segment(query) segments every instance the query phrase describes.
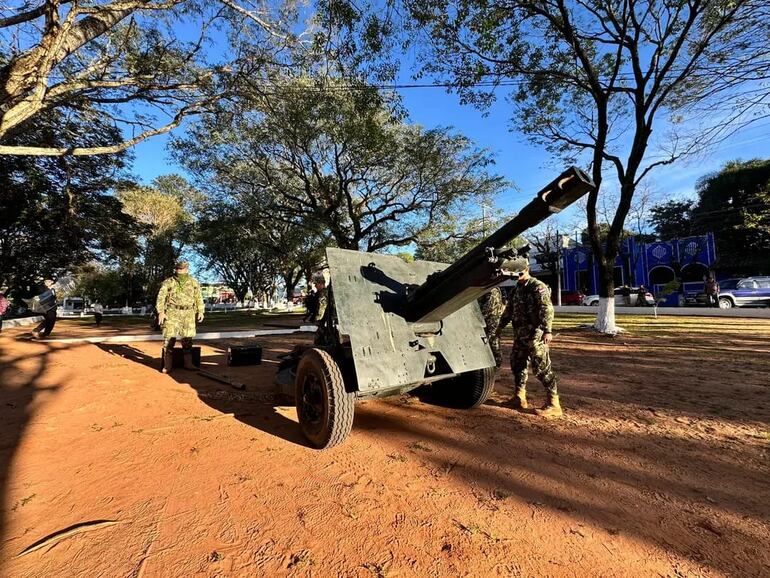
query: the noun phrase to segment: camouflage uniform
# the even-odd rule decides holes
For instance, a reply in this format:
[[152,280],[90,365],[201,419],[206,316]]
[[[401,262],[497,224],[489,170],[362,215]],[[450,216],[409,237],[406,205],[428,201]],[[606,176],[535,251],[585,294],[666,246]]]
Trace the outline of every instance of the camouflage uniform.
[[485,331],[489,345],[498,368],[502,365],[502,353],[499,340],[496,331],[500,323],[501,318],[506,306],[502,290],[498,287],[494,287],[491,291],[480,298],[479,303],[485,323]]
[[191,275],[176,275],[165,280],[160,287],[156,303],[158,314],[166,314],[166,319],[162,326],[164,341],[164,348],[168,352],[173,349],[177,338],[182,338],[182,349],[187,353],[191,352],[192,346],[192,340],[196,333],[196,317],[204,313],[204,305],[200,285]]
[[525,390],[528,374],[528,361],[532,363],[533,371],[545,387],[549,396],[557,396],[557,379],[551,365],[548,346],[542,341],[543,334],[551,333],[554,311],[547,285],[531,276],[525,283],[518,284],[507,305],[500,322],[501,329],[513,321],[514,340],[510,360],[517,392]]
[[327,287],[323,287],[317,291],[316,296],[316,307],[312,321],[319,322],[324,318],[328,304],[328,291]]
[[313,320],[317,325],[317,330],[314,339],[314,344],[322,346],[331,346],[335,344],[334,327],[336,323],[336,312],[333,302],[330,302],[328,287],[323,287],[317,291],[317,309]]

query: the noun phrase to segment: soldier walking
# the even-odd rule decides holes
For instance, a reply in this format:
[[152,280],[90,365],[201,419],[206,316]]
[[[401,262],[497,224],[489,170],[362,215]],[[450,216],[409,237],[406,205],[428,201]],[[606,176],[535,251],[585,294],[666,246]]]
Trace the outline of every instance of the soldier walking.
[[173,358],[173,350],[177,338],[181,338],[185,369],[196,370],[192,358],[192,348],[193,338],[196,333],[196,318],[198,323],[202,322],[204,317],[204,305],[199,282],[189,274],[189,263],[185,261],[180,261],[176,264],[175,275],[165,280],[160,287],[156,303],[156,308],[158,312],[158,321],[163,330],[164,346],[163,373],[168,373],[172,370]]
[[546,390],[547,398],[545,405],[536,411],[538,415],[549,417],[558,417],[562,415],[557,389],[557,378],[552,368],[549,352],[549,345],[552,339],[552,324],[554,313],[548,286],[530,275],[528,265],[519,275],[515,289],[506,307],[496,333],[499,338],[503,328],[512,321],[514,336],[513,346],[510,359],[515,386],[514,408],[519,409],[527,409],[526,386],[528,375],[528,366],[530,362],[537,377],[543,384]]
[[57,299],[53,279],[44,279],[40,285],[36,288],[36,295],[31,299],[25,300],[34,312],[39,313],[43,315],[43,320],[32,332],[33,338],[38,339],[47,337],[51,334],[57,319]]
[[493,289],[478,300],[485,323],[485,332],[498,370],[502,364],[502,352],[500,346],[500,342],[499,335],[497,331],[499,325],[506,305],[503,293],[500,287],[494,287]]

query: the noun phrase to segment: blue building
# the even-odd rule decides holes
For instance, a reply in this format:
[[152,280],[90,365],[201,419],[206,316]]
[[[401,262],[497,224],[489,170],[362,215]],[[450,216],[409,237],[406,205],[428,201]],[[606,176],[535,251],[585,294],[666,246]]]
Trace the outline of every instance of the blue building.
[[[716,248],[713,233],[703,235],[650,243],[638,243],[632,238],[628,238],[623,241],[616,261],[614,281],[616,287],[625,285],[634,286],[644,285],[655,294],[659,294],[667,283],[677,278],[683,283],[682,296],[702,291],[704,280],[716,261]],[[590,246],[578,246],[562,251],[563,287],[565,291],[582,291],[588,294],[599,294],[599,269],[596,263]],[[675,294],[670,296],[665,304],[677,306],[680,296]]]

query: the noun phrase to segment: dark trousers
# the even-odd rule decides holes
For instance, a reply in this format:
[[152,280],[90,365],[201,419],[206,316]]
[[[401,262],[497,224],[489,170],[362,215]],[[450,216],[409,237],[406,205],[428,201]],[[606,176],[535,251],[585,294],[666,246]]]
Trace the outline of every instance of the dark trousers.
[[[193,338],[181,338],[182,349],[186,353],[191,353],[193,345]],[[164,348],[170,352],[174,347],[176,343],[177,338],[173,337],[164,340]]]
[[715,294],[706,294],[706,300],[707,306],[712,307],[719,307],[718,296]]
[[56,320],[56,308],[52,308],[43,314],[44,320],[32,331],[42,337],[47,337],[52,331],[54,327]]
[[102,313],[94,313],[95,321],[96,326],[98,327],[100,326],[102,321],[103,315]]

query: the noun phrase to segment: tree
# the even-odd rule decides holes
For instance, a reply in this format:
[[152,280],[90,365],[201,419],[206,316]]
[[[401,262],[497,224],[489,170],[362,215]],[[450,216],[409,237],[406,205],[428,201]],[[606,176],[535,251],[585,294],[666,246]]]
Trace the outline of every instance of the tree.
[[90,263],[78,268],[75,272],[76,281],[73,289],[70,293],[74,296],[86,297],[93,302],[97,300],[107,306],[120,306],[124,304],[133,302],[134,297],[140,296],[142,292],[141,279],[131,274],[129,270],[118,267],[107,268],[96,264]]
[[698,203],[692,208],[692,223],[694,232],[700,233],[713,232],[717,243],[717,267],[733,274],[747,275],[770,274],[770,160],[753,160],[745,162],[735,161],[727,163],[721,170],[700,179],[697,184]]
[[223,199],[209,202],[199,216],[196,229],[196,246],[200,254],[206,258],[208,264],[234,291],[241,302],[250,289],[253,294],[271,293],[277,277],[281,277],[289,299],[302,276],[308,278],[321,263],[326,242],[320,235],[313,234],[311,227],[288,223],[280,219],[265,219],[259,211],[254,211],[252,199],[233,197],[227,202]]
[[[587,164],[596,187],[588,196],[587,213],[591,247],[600,267],[601,296],[597,329],[614,332],[613,270],[626,219],[639,184],[656,167],[670,163],[726,136],[765,112],[770,95],[762,83],[770,73],[766,44],[770,6],[763,0],[714,1],[710,0],[512,0],[503,4],[479,0],[401,0],[402,11],[331,9],[332,16],[360,27],[366,46],[385,46],[380,31],[393,31],[392,14],[407,13],[406,26],[417,29],[416,40],[424,40],[425,56],[421,74],[434,74],[453,86],[467,102],[486,107],[493,99],[496,88],[510,86],[516,127],[560,158]],[[597,207],[610,171],[620,196],[606,236],[602,239]],[[653,130],[664,128],[670,133],[653,140]]]
[[[121,204],[111,192],[125,181],[130,158],[123,153],[106,157],[74,158],[41,158],[0,155],[0,280],[0,284],[15,287],[26,285],[38,277],[60,275],[94,259],[109,260],[136,252],[136,238],[139,228],[133,218],[122,210]],[[81,147],[95,142],[118,142],[121,137],[115,128],[98,121],[84,123],[78,118],[64,115],[58,111],[45,111],[29,131],[10,140],[13,145],[23,146],[31,142],[44,142],[56,147],[67,141]]]
[[692,234],[693,228],[692,217],[691,212],[694,204],[692,201],[672,199],[654,206],[650,210],[650,216],[649,220],[659,239],[664,240],[668,240],[682,238]]
[[[166,132],[178,126],[185,116],[201,111],[211,100],[211,93],[217,98],[226,95],[231,78],[240,74],[252,74],[269,60],[275,60],[272,54],[291,41],[292,11],[289,4],[270,8],[263,3],[242,0],[38,0],[37,5],[26,1],[18,8],[0,7],[0,154],[69,155],[105,154],[123,150],[149,137]],[[26,130],[39,115],[50,110],[66,111],[125,128],[129,134],[124,137],[75,146],[75,140],[63,140],[55,146],[38,141],[10,142],[9,138]],[[203,49],[216,38],[221,43],[228,33],[233,45],[231,50],[218,51],[219,61]],[[199,35],[190,42],[180,40],[179,27],[192,22]],[[151,112],[161,110],[164,120],[158,121]]]
[[438,216],[430,224],[418,237],[415,255],[416,259],[447,263],[451,263],[457,260],[476,246],[487,236],[503,224],[503,217],[499,211],[488,217],[469,217],[461,213],[447,211]]
[[557,229],[557,225],[551,222],[547,222],[531,231],[527,231],[526,238],[534,250],[534,259],[547,271],[552,275],[556,276],[558,268],[558,260],[563,248],[564,239],[564,235],[558,233]]
[[503,184],[501,179],[486,172],[491,162],[488,152],[476,149],[468,139],[444,129],[427,130],[401,121],[396,102],[373,87],[354,79],[305,76],[296,78],[282,77],[268,96],[247,88],[236,104],[221,105],[216,115],[207,115],[191,129],[188,136],[175,142],[176,157],[197,177],[200,186],[226,198],[234,194],[253,199],[252,206],[266,219],[281,219],[290,224],[310,224],[318,231],[327,232],[340,248],[375,251],[412,244],[440,212],[462,212],[466,205],[484,196],[496,193]]
[[150,186],[138,186],[124,187],[118,193],[118,198],[123,206],[123,210],[144,226],[142,241],[143,252],[139,269],[146,282],[145,297],[151,299],[156,295],[162,281],[173,273],[175,264],[192,235],[193,227],[193,212],[201,201],[199,193],[177,174],[157,177]]

